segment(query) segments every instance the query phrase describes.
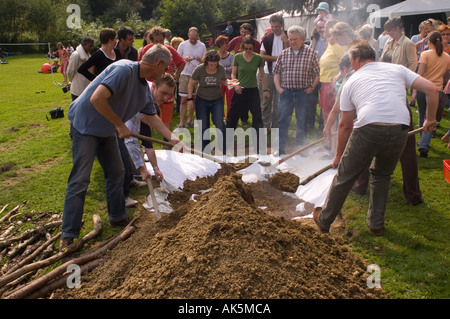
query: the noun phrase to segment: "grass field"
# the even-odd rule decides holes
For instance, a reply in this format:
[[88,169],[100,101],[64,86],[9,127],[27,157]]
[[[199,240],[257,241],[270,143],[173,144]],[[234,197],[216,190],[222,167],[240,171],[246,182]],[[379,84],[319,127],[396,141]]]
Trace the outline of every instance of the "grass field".
[[[381,267],[382,287],[394,298],[432,299],[446,299],[450,297],[449,271],[450,267],[450,242],[448,234],[450,227],[450,184],[443,179],[443,159],[450,159],[450,151],[440,139],[450,126],[450,116],[447,112],[431,143],[429,158],[419,158],[419,174],[424,203],[417,206],[407,206],[403,196],[400,164],[393,177],[390,195],[387,205],[385,236],[375,238],[368,230],[365,224],[368,196],[349,195],[342,213],[347,222],[349,236],[345,237],[356,253]],[[7,58],[9,64],[0,65],[0,208],[7,204],[13,207],[27,201],[22,212],[38,211],[62,212],[66,184],[71,168],[71,141],[69,137],[69,122],[67,118],[52,120],[45,119],[49,111],[57,107],[63,107],[66,116],[71,99],[69,93],[63,93],[62,87],[53,83],[51,75],[38,73],[42,64],[47,62],[43,53]],[[96,161],[93,168],[91,182],[86,199],[83,235],[92,229],[91,214],[98,214],[107,221],[102,170]],[[105,238],[117,231],[104,222],[104,229],[100,239]],[[140,199],[147,195],[148,190],[132,190],[132,197]],[[56,83],[64,81],[59,72],[55,77]],[[178,113],[174,114],[174,127],[178,122]],[[417,124],[417,114],[413,108],[414,119]],[[133,209],[128,209],[129,216],[133,216]]]

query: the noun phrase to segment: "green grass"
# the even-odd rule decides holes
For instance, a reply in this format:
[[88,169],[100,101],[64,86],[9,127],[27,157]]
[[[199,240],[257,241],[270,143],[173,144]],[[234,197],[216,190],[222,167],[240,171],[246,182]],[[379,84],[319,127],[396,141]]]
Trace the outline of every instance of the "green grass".
[[[394,174],[386,214],[386,229],[384,237],[374,237],[367,228],[365,221],[369,197],[350,194],[343,209],[343,215],[347,222],[348,232],[353,235],[345,238],[357,254],[380,266],[383,288],[394,298],[428,299],[433,298],[446,299],[450,297],[449,281],[450,257],[450,242],[448,234],[450,227],[450,215],[449,204],[450,184],[445,181],[442,175],[442,161],[450,158],[450,151],[440,139],[450,126],[450,115],[446,114],[431,145],[428,159],[419,158],[419,172],[421,188],[425,202],[418,206],[407,206],[403,196],[400,164]],[[71,168],[71,141],[69,137],[69,122],[66,118],[47,121],[46,116],[51,109],[59,106],[63,108],[66,116],[71,101],[70,93],[64,94],[61,86],[54,85],[51,75],[38,73],[42,64],[47,62],[42,53],[8,58],[9,64],[0,65],[0,161],[0,208],[9,203],[11,208],[26,201],[23,212],[38,211],[62,212],[67,181]],[[92,214],[99,214],[104,222],[101,240],[118,231],[108,226],[107,220],[103,174],[99,164],[95,162],[86,199],[82,236],[92,229]],[[148,193],[146,189],[132,189],[132,197],[143,200]],[[173,128],[179,123],[178,113],[174,112]],[[59,73],[54,75],[57,83],[63,81],[63,76]],[[290,135],[293,139],[295,127],[292,122]],[[127,213],[132,217],[135,209],[128,209]],[[414,120],[417,124],[417,115],[413,109]]]

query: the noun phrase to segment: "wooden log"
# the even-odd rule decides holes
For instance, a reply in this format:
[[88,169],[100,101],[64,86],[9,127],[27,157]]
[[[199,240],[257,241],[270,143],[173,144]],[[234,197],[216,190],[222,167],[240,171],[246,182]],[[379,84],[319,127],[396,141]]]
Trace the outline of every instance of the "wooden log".
[[12,243],[28,239],[36,234],[43,234],[60,226],[61,226],[62,222],[63,221],[56,221],[44,225],[34,229],[29,229],[19,236],[14,237],[6,240],[0,241],[0,249],[6,247],[10,246]]
[[99,235],[102,229],[102,225],[100,216],[94,214],[93,218],[94,222],[94,229],[85,236],[79,240],[75,242],[64,250],[53,256],[41,261],[26,265],[16,271],[4,276],[0,278],[0,288],[4,286],[8,283],[18,278],[24,274],[34,270],[46,267],[66,257],[80,249],[83,245],[92,239]]
[[9,218],[10,216],[18,211],[20,207],[20,205],[18,205],[15,207],[9,212],[7,214],[1,218],[0,219],[0,224]]
[[[47,296],[57,289],[62,287],[67,283],[67,279],[70,274],[67,274],[62,277],[51,282],[34,292],[26,297],[28,299],[35,299],[42,298]],[[80,271],[81,275],[91,271],[104,261],[104,259],[96,259],[85,264],[80,267]]]
[[6,274],[9,274],[29,263],[31,262],[45,250],[48,248],[46,247],[51,247],[52,244],[61,237],[61,233],[59,233],[53,237],[49,238],[46,242],[37,249],[30,255],[26,258],[12,267],[8,270],[7,270]]
[[0,216],[4,211],[9,205],[10,204],[8,204],[4,205],[3,207],[0,211]]
[[35,235],[25,241],[21,244],[17,245],[18,246],[8,253],[8,257],[11,259],[15,258],[15,257],[23,252],[27,246],[37,241],[41,236],[40,234],[35,234]]
[[98,259],[99,256],[107,251],[112,249],[120,242],[129,238],[134,231],[135,231],[135,227],[133,225],[135,220],[133,220],[123,231],[107,244],[97,249],[92,252],[72,260],[68,261],[47,274],[31,282],[22,288],[7,296],[6,295],[6,299],[21,299],[26,298],[31,295],[36,291],[42,288],[52,280],[56,278],[61,275],[67,271],[67,267],[73,264],[81,266],[92,261],[93,260]]

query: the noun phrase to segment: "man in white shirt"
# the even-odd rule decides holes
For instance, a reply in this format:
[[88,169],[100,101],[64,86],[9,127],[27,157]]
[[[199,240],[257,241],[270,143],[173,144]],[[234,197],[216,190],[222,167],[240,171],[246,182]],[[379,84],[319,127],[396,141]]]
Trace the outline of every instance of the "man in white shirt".
[[[321,232],[328,233],[331,225],[343,206],[347,196],[359,175],[370,163],[370,202],[367,217],[367,223],[372,233],[378,236],[383,235],[386,203],[389,191],[391,177],[407,142],[410,120],[410,116],[406,104],[406,87],[416,88],[426,94],[428,102],[427,119],[423,126],[425,132],[429,132],[436,121],[436,111],[438,103],[438,91],[432,83],[415,73],[400,65],[375,62],[375,52],[367,42],[360,41],[351,45],[348,51],[355,72],[347,81],[343,88],[340,102],[341,108],[341,120],[339,124],[337,148],[333,166],[339,170],[333,180],[323,209],[319,207],[315,208],[313,216],[316,224]],[[357,121],[353,122],[356,113]]]
[[272,32],[263,39],[260,52],[265,62],[264,71],[265,72],[268,84],[270,99],[262,99],[261,111],[264,127],[269,129],[278,127],[278,104],[279,96],[274,83],[274,75],[272,71],[279,56],[283,49],[289,47],[289,40],[283,29],[283,19],[282,15],[272,15],[269,20]]
[[[191,103],[192,107],[189,108],[189,112],[187,112],[188,91],[187,88],[190,78],[194,70],[201,62],[203,57],[206,53],[206,48],[205,44],[198,40],[199,36],[198,29],[195,27],[190,27],[188,34],[189,40],[182,42],[179,46],[177,52],[186,60],[186,64],[179,78],[179,94],[181,98],[180,109],[180,121],[179,128],[189,127],[193,127],[193,116],[195,108],[195,103]],[[186,124],[186,113],[188,113],[188,120]]]

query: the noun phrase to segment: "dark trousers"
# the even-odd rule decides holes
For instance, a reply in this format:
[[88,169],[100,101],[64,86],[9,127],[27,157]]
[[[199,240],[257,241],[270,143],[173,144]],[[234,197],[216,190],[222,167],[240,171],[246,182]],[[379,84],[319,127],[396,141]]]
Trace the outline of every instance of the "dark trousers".
[[124,168],[125,172],[123,185],[123,189],[125,198],[129,196],[130,190],[130,184],[132,180],[131,167],[130,155],[129,154],[125,144],[124,139],[117,137],[120,153]]
[[[252,127],[256,130],[257,136],[257,146],[259,146],[259,129],[263,127],[259,92],[258,88],[243,88],[241,94],[234,93],[231,102],[230,110],[229,110],[226,121],[226,128],[231,128],[236,129],[239,119],[250,111],[252,115]],[[227,140],[227,143],[231,142],[232,138],[231,141]],[[228,144],[227,147],[228,150]]]
[[384,219],[391,178],[406,143],[408,128],[401,125],[389,126],[367,125],[357,129],[354,129],[350,136],[339,166],[338,171],[333,180],[322,211],[319,217],[320,224],[326,229],[328,229],[339,213],[344,203],[349,192],[360,174],[370,165],[370,192],[369,207],[367,215],[367,223],[370,229],[381,229],[384,225]]
[[[422,202],[422,194],[420,189],[418,171],[418,165],[416,153],[416,142],[415,135],[408,136],[407,142],[400,158],[400,162],[402,170],[403,184],[403,194],[408,204],[416,205]],[[369,181],[369,167],[361,173],[352,189],[356,193],[363,195],[367,192]],[[411,117],[409,130],[413,130],[414,128],[411,111],[408,105],[408,107]]]

